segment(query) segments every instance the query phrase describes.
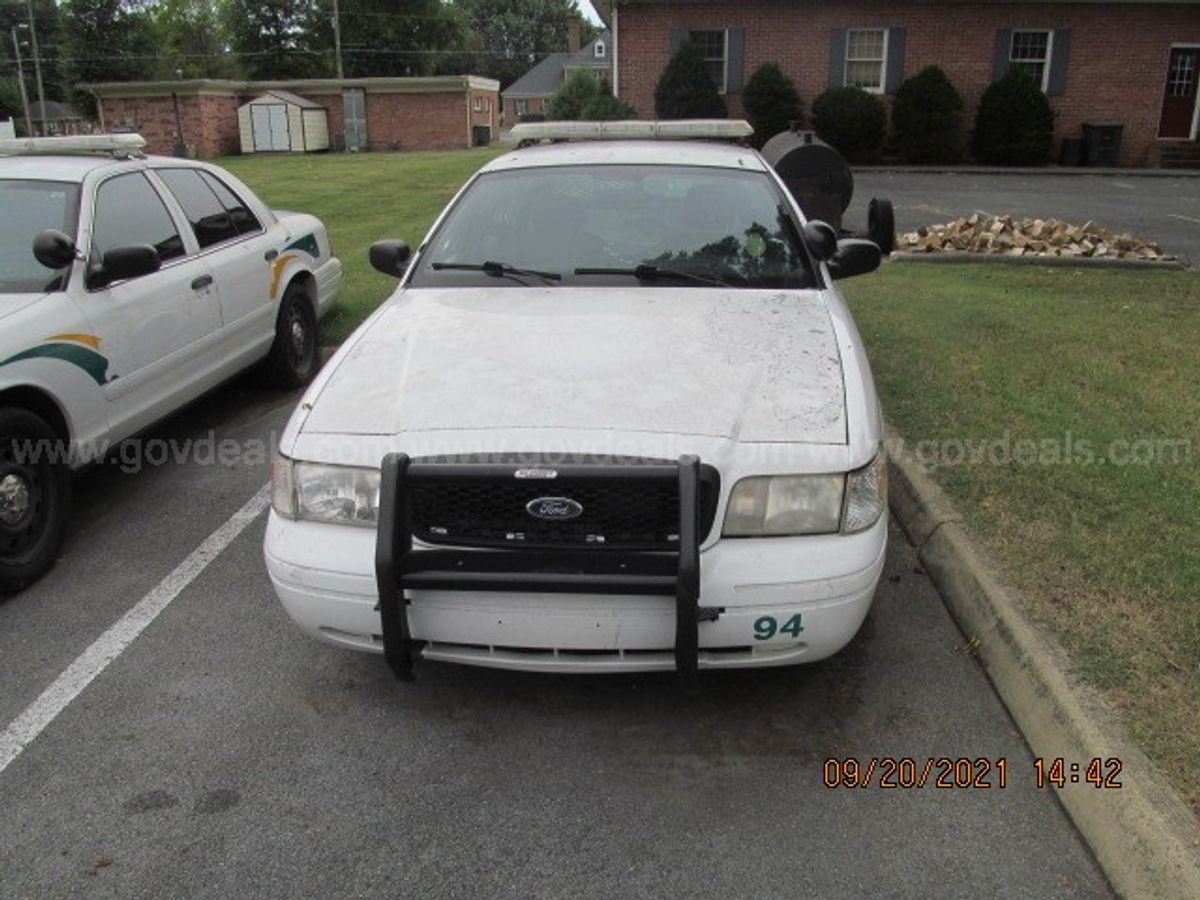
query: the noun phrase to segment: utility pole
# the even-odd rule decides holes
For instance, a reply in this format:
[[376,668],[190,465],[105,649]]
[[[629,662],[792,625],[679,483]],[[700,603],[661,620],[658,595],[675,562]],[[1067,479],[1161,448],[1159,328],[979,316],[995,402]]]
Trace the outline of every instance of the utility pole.
[[39,49],[37,40],[35,20],[32,0],[27,0],[27,5],[29,16],[29,25],[31,37],[31,47],[33,55],[43,131],[45,131],[46,117],[45,98]]
[[25,86],[20,48],[16,26],[11,31],[18,73],[18,79],[26,126],[27,136],[32,137],[33,133],[28,98]]
[[333,27],[335,46],[336,76],[339,80],[344,78],[341,44],[340,19],[339,0],[333,0]]

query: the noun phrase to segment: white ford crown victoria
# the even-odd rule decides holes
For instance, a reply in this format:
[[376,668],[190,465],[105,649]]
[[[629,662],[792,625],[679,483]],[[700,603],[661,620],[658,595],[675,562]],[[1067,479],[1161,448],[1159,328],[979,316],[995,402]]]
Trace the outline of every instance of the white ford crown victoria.
[[[852,639],[868,612],[885,557],[886,491],[880,411],[862,342],[833,280],[877,268],[880,249],[867,241],[838,241],[828,225],[807,221],[776,175],[756,152],[734,142],[667,140],[673,129],[704,135],[747,134],[746,123],[623,124],[651,139],[575,140],[520,148],[486,165],[453,200],[414,255],[399,241],[374,245],[372,264],[400,278],[399,288],[342,347],[310,387],[282,436],[264,552],[271,579],[288,614],[310,635],[350,648],[383,652],[398,676],[409,677],[412,657],[515,669],[601,672],[767,666],[820,660]],[[580,136],[581,126],[519,126],[521,138]]]
[[101,459],[112,446],[175,410],[228,377],[257,362],[274,383],[296,388],[310,381],[318,366],[317,318],[329,308],[341,284],[341,265],[332,255],[323,225],[311,215],[272,212],[242,183],[219,167],[178,159],[141,157],[144,141],[135,135],[0,141],[0,439],[0,592],[16,591],[43,574],[55,561],[66,525],[72,471]]

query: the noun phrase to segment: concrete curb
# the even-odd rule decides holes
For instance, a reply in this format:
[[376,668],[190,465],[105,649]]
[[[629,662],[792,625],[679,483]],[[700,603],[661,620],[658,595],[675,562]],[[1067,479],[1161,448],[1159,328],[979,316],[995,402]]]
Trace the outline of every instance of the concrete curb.
[[933,264],[988,264],[1061,267],[1124,269],[1179,271],[1188,269],[1187,265],[1179,260],[1156,261],[1135,259],[1072,257],[1011,256],[1000,254],[971,253],[966,251],[953,253],[935,252],[915,253],[896,251],[886,258],[894,262]]
[[1096,857],[1114,889],[1123,897],[1192,900],[1200,896],[1200,826],[1182,801],[1089,688],[1071,682],[1068,659],[1060,647],[1029,620],[1015,591],[1005,585],[995,565],[975,545],[955,508],[904,445],[902,437],[888,429],[892,512],[916,547],[920,559],[964,635],[974,642],[986,673],[1037,757],[1081,763],[1081,769],[1093,758],[1119,758],[1123,764],[1120,790],[1098,789],[1085,783],[1053,789]]
[[1032,167],[1028,168],[981,166],[922,166],[898,164],[894,165],[875,165],[853,166],[852,173],[890,174],[938,174],[961,175],[992,175],[1030,177],[1063,176],[1077,177],[1094,176],[1117,176],[1129,178],[1191,178],[1200,177],[1200,169],[1140,169],[1112,167]]

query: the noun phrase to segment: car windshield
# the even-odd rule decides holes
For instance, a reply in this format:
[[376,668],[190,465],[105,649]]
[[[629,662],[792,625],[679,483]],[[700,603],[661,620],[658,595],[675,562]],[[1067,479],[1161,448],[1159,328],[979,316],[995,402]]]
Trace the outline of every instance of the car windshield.
[[581,165],[535,168],[482,174],[464,193],[429,242],[411,283],[418,286],[487,285],[504,286],[547,285],[547,279],[529,273],[553,273],[563,284],[633,284],[702,287],[721,285],[800,288],[813,285],[812,270],[780,191],[765,173],[695,166],[629,165]]
[[74,236],[78,206],[78,184],[64,182],[0,179],[0,294],[51,291],[64,288],[66,270],[54,271],[45,267],[34,258],[32,247],[34,237],[43,230],[54,229]]

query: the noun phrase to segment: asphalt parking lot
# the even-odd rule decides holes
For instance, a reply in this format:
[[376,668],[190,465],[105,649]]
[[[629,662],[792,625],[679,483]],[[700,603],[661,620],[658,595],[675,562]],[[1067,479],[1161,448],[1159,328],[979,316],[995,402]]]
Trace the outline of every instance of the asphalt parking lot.
[[[380,658],[310,643],[289,623],[271,591],[261,558],[262,512],[220,552],[192,553],[267,483],[269,465],[252,452],[280,430],[295,399],[238,382],[156,429],[150,438],[194,443],[185,458],[126,474],[118,463],[92,470],[77,482],[77,513],[62,560],[44,581],[0,604],[0,726],[11,749],[11,727],[105,630],[167,580],[184,559],[200,560],[196,578],[0,771],[0,896],[7,897],[617,897],[1108,897],[1106,882],[1052,794],[1035,788],[1029,752],[897,530],[876,604],[858,639],[840,655],[816,666],[706,677],[699,697],[684,698],[671,677],[567,677],[514,674],[423,664],[413,685],[394,682]],[[826,757],[1005,758],[1008,787],[948,789],[826,788],[821,781]],[[206,463],[205,441],[236,440],[248,453],[233,464]]]
[[1142,239],[1156,242],[1191,266],[1200,265],[1200,177],[1141,177],[1134,175],[1005,175],[974,173],[968,171],[919,173],[866,171],[855,173],[855,196],[846,216],[846,228],[865,231],[867,205],[873,196],[889,197],[894,202],[898,231],[911,231],[922,225],[941,223],[979,211],[991,214],[1062,218],[1080,225],[1090,220],[1119,231],[1128,231]]

